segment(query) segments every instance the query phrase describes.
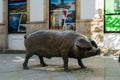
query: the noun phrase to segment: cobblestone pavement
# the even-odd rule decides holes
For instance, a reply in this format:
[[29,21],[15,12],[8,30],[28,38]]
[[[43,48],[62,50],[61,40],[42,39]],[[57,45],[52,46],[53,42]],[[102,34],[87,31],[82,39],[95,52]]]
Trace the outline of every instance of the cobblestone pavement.
[[23,70],[22,68],[22,64],[24,60],[25,54],[0,54],[0,80],[120,80],[120,63],[119,63],[111,58],[107,58],[99,56],[83,59],[84,64],[89,68],[85,69],[80,69],[80,68],[77,63],[77,60],[75,59],[69,59],[69,67],[71,70],[71,72],[67,72],[63,71],[63,66],[62,68],[63,63],[62,58],[58,58],[46,59],[45,57],[45,62],[50,66],[44,67],[43,67],[39,64],[39,60],[37,56],[34,56],[30,59],[29,64],[29,70]]

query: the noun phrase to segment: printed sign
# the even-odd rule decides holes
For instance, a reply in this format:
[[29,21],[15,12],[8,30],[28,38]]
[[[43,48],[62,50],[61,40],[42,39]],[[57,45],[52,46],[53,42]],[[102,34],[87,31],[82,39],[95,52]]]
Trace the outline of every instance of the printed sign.
[[11,33],[21,33],[26,32],[26,21],[27,17],[26,8],[26,0],[9,0],[8,4],[9,14],[8,12],[9,17],[8,32]]
[[76,18],[76,14],[75,16],[76,11],[75,4],[76,0],[50,0],[50,28],[53,29],[64,29],[71,30],[75,30],[75,25],[76,21],[75,23]]

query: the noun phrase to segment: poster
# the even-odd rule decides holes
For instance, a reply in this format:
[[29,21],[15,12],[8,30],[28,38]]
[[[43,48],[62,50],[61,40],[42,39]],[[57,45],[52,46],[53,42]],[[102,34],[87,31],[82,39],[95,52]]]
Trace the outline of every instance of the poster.
[[53,29],[64,29],[71,30],[75,30],[75,25],[76,21],[75,23],[76,17],[76,11],[75,4],[76,0],[50,0],[50,28]]
[[120,32],[120,0],[105,0],[105,18],[104,22],[105,20],[104,24],[105,24],[104,28],[104,32]]
[[26,7],[26,0],[9,0],[8,5],[9,13],[8,14],[9,18],[8,22],[9,20],[8,27],[8,32],[11,33],[21,33],[26,32],[26,22],[27,18]]

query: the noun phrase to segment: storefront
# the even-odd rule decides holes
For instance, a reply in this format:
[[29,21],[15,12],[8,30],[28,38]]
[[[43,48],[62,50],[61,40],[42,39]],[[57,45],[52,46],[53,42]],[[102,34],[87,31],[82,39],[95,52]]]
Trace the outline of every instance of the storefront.
[[[9,49],[12,50],[25,50],[24,43],[24,36],[26,33],[30,33],[37,30],[44,29],[49,29],[68,30],[72,30],[76,32],[79,32],[91,38],[93,33],[91,31],[91,26],[95,25],[96,24],[91,25],[91,23],[96,22],[102,22],[103,24],[103,18],[95,17],[96,13],[97,15],[97,10],[100,9],[103,11],[104,4],[104,0],[0,0],[0,49],[3,50]],[[95,20],[93,19],[98,18],[100,19]],[[102,27],[103,29],[103,26]]]

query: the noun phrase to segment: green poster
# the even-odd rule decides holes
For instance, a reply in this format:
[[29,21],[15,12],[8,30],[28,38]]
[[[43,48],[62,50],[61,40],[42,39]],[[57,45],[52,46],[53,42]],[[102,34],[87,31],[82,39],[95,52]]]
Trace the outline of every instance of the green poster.
[[104,28],[105,32],[120,32],[120,0],[105,0],[105,30]]

